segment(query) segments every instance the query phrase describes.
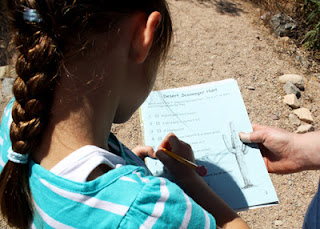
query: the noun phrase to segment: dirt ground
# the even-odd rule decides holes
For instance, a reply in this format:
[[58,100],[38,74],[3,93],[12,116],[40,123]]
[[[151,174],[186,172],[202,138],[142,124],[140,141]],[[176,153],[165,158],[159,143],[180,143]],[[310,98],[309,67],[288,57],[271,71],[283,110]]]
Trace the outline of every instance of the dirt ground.
[[[314,129],[319,130],[320,109],[319,108],[320,74],[315,63],[307,59],[305,52],[288,41],[274,37],[266,27],[260,17],[264,12],[247,2],[238,0],[169,0],[169,4],[172,14],[174,25],[174,38],[172,48],[166,64],[159,72],[155,89],[161,89],[184,86],[232,78],[238,81],[251,121],[256,123],[281,127],[291,131],[297,130],[289,121],[288,116],[293,110],[283,103],[282,99],[285,94],[281,85],[278,81],[278,77],[283,74],[292,73],[303,75],[307,80],[306,88],[300,99],[304,107],[311,110],[314,120]],[[317,170],[288,175],[270,175],[276,190],[280,204],[276,206],[256,209],[239,213],[251,228],[301,228],[306,209],[317,189],[319,174]],[[139,144],[143,144],[137,111],[127,123],[120,125],[115,125],[113,129],[119,139],[129,147],[133,147]],[[5,97],[1,101],[1,110],[6,102]]]

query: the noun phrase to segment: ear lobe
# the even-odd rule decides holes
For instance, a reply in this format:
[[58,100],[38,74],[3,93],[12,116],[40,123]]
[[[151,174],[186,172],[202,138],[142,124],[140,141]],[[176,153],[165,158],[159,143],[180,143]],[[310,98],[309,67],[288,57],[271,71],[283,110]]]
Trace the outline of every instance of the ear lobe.
[[138,64],[140,64],[144,62],[148,56],[151,47],[154,39],[154,36],[155,32],[159,25],[161,20],[161,14],[156,11],[151,13],[147,19],[146,23],[145,21],[145,17],[140,19],[137,23],[138,23],[136,32],[133,39],[132,46],[132,56]]

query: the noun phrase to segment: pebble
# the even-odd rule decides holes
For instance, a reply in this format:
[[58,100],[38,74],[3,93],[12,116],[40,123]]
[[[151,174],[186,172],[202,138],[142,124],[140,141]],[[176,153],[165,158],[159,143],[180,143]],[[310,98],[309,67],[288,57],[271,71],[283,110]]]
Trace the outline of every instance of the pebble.
[[285,37],[280,37],[279,40],[284,44],[289,44],[290,42],[290,38],[287,36],[283,36]]
[[8,70],[8,66],[1,66],[0,69],[0,79],[2,79],[6,77]]
[[289,114],[289,117],[288,117],[291,124],[297,126],[298,126],[302,123],[301,122],[295,114]]
[[313,120],[310,110],[306,108],[301,108],[297,109],[293,111],[295,115],[296,114],[297,115],[299,119],[308,123],[313,123]]
[[271,16],[271,12],[267,12],[262,15],[260,17],[261,20],[269,20]]
[[0,47],[1,49],[5,49],[6,47],[6,42],[4,40],[0,40]]
[[7,65],[5,66],[0,66],[0,79],[3,79],[8,77],[15,78],[16,76],[15,67],[11,65]]
[[283,87],[283,89],[286,93],[287,94],[295,94],[297,97],[298,98],[302,97],[301,96],[301,92],[294,84],[289,81],[287,81]]
[[300,107],[300,103],[296,95],[294,94],[287,94],[289,95],[285,95],[283,101],[286,104],[293,108],[298,108]]
[[286,83],[288,81],[295,85],[297,87],[302,90],[304,90],[305,84],[305,78],[297,74],[285,74],[279,77],[279,81],[282,83]]
[[279,120],[280,119],[279,116],[273,114],[272,116],[271,114],[271,118],[274,120]]
[[251,86],[246,87],[250,90],[255,90],[255,87]]
[[274,222],[275,226],[280,226],[284,223],[280,220],[275,220]]
[[1,92],[6,96],[11,96],[9,97],[13,96],[12,87],[13,84],[15,80],[14,78],[4,78],[2,82],[2,87]]
[[294,132],[299,133],[305,133],[313,130],[313,126],[310,124],[307,124],[299,126],[297,130]]

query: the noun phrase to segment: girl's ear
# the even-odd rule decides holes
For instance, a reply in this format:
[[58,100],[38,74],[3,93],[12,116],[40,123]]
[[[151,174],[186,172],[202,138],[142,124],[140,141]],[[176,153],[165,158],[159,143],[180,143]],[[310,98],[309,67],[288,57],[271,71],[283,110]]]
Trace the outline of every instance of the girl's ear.
[[135,62],[139,64],[143,63],[146,59],[148,55],[154,39],[154,36],[155,32],[159,25],[161,20],[161,15],[159,12],[155,11],[150,14],[147,18],[146,20],[146,14],[140,15],[139,16],[139,20],[138,18],[137,22],[133,36],[130,53],[131,58],[133,58]]

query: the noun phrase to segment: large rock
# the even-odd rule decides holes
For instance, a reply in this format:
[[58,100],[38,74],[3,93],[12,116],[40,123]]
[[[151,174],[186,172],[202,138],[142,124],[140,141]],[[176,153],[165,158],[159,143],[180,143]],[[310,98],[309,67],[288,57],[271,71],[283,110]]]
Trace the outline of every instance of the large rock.
[[287,94],[289,95],[285,95],[283,101],[286,104],[293,108],[298,108],[300,107],[300,103],[296,95],[294,94]]
[[283,75],[279,77],[279,81],[282,83],[287,83],[285,82],[289,81],[295,85],[297,87],[302,90],[304,90],[305,85],[305,81],[304,77],[301,76],[297,74],[286,74],[284,75]]
[[305,122],[309,123],[313,123],[313,120],[310,110],[306,108],[300,108],[293,111],[295,115],[297,115],[299,119]]
[[275,34],[280,37],[288,36],[289,37],[296,37],[297,35],[298,26],[297,25],[295,21],[290,17],[282,13],[281,13],[271,17],[270,21],[270,25],[273,32]]
[[294,84],[289,81],[287,81],[283,87],[283,89],[286,93],[287,94],[294,94],[298,97],[296,98],[299,98],[301,97],[301,93],[300,89],[295,86]]

